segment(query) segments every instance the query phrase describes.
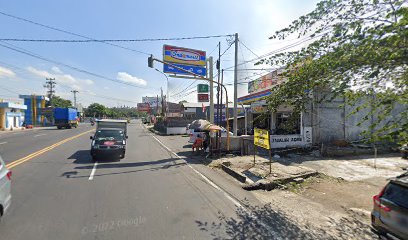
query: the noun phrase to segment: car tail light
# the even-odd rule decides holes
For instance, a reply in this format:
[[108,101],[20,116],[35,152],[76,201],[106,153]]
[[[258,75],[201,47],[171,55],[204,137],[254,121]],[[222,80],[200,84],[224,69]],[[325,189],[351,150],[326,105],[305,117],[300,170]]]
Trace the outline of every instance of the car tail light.
[[375,205],[387,212],[391,211],[391,209],[383,204],[381,203],[381,199],[380,199],[383,195],[385,190],[385,186],[378,195],[373,196],[373,201]]
[[8,176],[6,177],[10,180],[11,180],[12,172],[13,171],[9,170],[6,175]]

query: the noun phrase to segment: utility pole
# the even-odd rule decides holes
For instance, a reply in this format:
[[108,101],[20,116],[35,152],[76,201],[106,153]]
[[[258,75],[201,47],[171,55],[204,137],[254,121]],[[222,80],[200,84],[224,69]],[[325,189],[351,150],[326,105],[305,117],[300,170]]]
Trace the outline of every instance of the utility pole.
[[[237,95],[238,77],[238,73],[237,69],[238,61],[238,33],[235,33],[235,57],[234,76],[234,109],[233,128],[233,135],[236,136],[237,136],[237,113],[238,115],[237,103],[238,93]],[[227,110],[228,112],[228,109]],[[227,120],[228,122],[228,119]]]
[[74,95],[74,108],[77,108],[77,101],[76,94],[79,92],[77,90],[73,90],[71,91]]
[[213,78],[213,56],[212,58],[210,55],[208,64],[209,66],[209,73],[210,91],[210,123],[214,123],[214,102],[213,98],[214,93],[213,86],[214,85]]
[[160,90],[161,88],[161,103],[162,107],[161,114],[163,117],[165,112],[164,110],[164,106],[163,91],[161,86]]
[[47,94],[49,99],[49,103],[51,107],[52,105],[52,99],[55,92],[55,87],[56,83],[55,78],[46,78],[46,82],[43,86],[48,89]]

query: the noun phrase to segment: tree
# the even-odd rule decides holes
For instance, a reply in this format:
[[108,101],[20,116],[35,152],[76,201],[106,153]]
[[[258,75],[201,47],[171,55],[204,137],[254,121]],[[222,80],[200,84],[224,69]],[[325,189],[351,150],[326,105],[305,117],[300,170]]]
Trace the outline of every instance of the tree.
[[[408,27],[408,15],[407,0],[324,0],[317,4],[316,9],[310,13],[292,22],[288,27],[276,32],[271,38],[283,40],[294,34],[305,40],[314,40],[311,44],[298,50],[276,54],[259,62],[285,68],[284,76],[286,80],[283,84],[273,88],[272,93],[268,100],[269,107],[272,111],[282,104],[292,105],[297,113],[305,110],[306,104],[312,100],[308,91],[316,89],[328,89],[335,95],[331,97],[343,96],[346,100],[346,104],[354,107],[353,113],[369,108],[370,112],[360,122],[368,121],[369,115],[378,114],[376,120],[364,134],[373,141],[384,139],[397,141],[401,144],[408,143]],[[402,111],[394,115],[394,110],[396,105],[402,106]],[[372,99],[362,104],[357,104],[362,97]],[[387,120],[387,124],[379,125],[383,120]]]
[[[73,103],[69,100],[64,99],[58,96],[53,96],[52,98],[51,105],[52,107],[59,108],[68,108],[73,107],[72,104]],[[49,106],[49,102],[47,102],[46,105]]]
[[93,103],[89,105],[87,109],[86,107],[85,114],[86,116],[95,117],[102,117],[107,114],[107,110],[105,106],[101,104],[95,103]]

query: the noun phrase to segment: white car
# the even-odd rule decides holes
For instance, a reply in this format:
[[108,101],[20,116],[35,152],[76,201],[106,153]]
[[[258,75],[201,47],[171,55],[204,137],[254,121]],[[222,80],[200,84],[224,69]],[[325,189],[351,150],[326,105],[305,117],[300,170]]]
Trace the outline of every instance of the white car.
[[[187,133],[189,136],[190,137],[188,142],[190,143],[194,143],[198,135],[199,134],[204,135],[204,132],[195,130],[193,129],[189,129],[188,128]],[[227,130],[225,128],[221,127],[222,128],[221,133],[221,137],[226,137],[227,135]],[[228,133],[230,134],[228,135],[233,136],[233,133],[231,132]]]
[[12,172],[8,169],[7,168],[4,162],[0,156],[0,218],[5,215],[6,212],[10,205],[11,201],[11,178]]

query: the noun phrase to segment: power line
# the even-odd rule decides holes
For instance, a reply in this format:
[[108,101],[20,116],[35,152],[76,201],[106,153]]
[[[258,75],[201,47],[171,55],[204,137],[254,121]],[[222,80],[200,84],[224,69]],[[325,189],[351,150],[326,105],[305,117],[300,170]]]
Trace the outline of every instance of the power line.
[[260,56],[255,53],[245,45],[242,41],[243,40],[239,40],[239,43],[242,45],[255,56],[259,58],[259,57]]
[[159,38],[154,38],[132,39],[88,39],[84,40],[72,39],[33,39],[11,38],[6,38],[0,39],[0,41],[24,42],[36,42],[59,43],[85,43],[100,42],[104,43],[115,42],[141,42],[164,41],[175,41],[188,40],[201,39],[218,38],[232,36],[230,35],[212,35],[208,36],[203,36],[185,37],[181,37]]
[[69,68],[78,72],[84,73],[89,75],[103,79],[117,83],[118,83],[134,87],[145,89],[147,89],[146,87],[142,87],[137,85],[125,82],[115,79],[111,78],[95,73],[76,67],[60,62],[54,60],[48,59],[37,54],[30,52],[29,51],[22,48],[20,48],[8,43],[5,44],[7,44],[12,46],[12,47],[1,44],[0,45],[1,46],[20,53],[39,59],[45,61],[56,64],[57,65]]
[[[46,28],[56,31],[75,36],[87,39],[89,40],[98,41],[98,40],[88,37],[84,35],[79,34],[68,31],[58,28],[43,24],[27,19],[13,15],[3,12],[0,11],[0,14],[5,16],[29,23]],[[102,43],[120,48],[134,52],[147,55],[150,55],[150,53],[148,53],[130,48],[115,44],[108,42],[100,42]]]

